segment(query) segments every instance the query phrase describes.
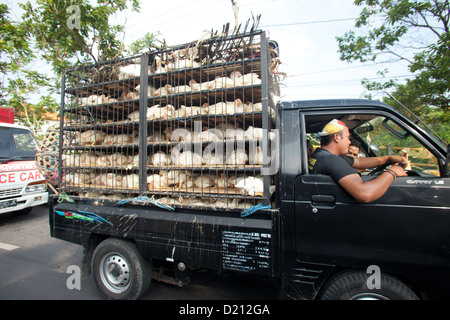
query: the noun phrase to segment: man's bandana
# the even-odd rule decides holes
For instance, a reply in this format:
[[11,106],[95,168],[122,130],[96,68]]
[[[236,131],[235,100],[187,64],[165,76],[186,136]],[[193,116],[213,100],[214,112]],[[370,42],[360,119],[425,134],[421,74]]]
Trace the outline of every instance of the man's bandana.
[[331,121],[325,126],[320,134],[320,136],[325,136],[337,133],[343,130],[346,126],[342,121],[335,119],[334,119]]

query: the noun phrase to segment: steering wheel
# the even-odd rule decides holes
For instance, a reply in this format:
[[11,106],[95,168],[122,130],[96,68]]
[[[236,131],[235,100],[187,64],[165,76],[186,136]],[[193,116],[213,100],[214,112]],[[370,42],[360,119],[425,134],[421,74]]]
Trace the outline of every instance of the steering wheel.
[[369,175],[375,175],[387,168],[387,167],[391,165],[392,164],[386,164],[379,166],[374,169],[367,174]]

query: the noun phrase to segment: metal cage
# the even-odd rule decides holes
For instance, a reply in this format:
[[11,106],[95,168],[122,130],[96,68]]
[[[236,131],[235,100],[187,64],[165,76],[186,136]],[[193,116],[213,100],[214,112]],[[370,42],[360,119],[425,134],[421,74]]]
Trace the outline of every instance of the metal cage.
[[273,128],[277,111],[271,95],[278,92],[271,65],[277,54],[269,45],[264,32],[257,32],[213,38],[122,59],[77,67],[66,72],[62,84],[62,107],[60,143],[59,187],[70,195],[87,198],[122,200],[145,196],[159,203],[171,206],[188,206],[227,209],[248,208],[259,204],[270,205],[275,183],[276,147],[278,136]]

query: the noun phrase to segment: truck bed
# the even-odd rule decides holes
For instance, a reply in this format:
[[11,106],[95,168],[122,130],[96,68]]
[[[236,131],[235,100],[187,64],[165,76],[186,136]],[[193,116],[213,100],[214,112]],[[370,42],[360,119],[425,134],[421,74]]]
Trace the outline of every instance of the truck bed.
[[278,269],[274,264],[279,242],[277,233],[279,220],[278,210],[259,210],[246,217],[241,217],[241,211],[198,208],[176,208],[172,211],[154,206],[129,204],[118,205],[114,201],[85,199],[74,202],[56,203],[50,210],[51,236],[85,246],[90,239],[112,237],[133,240],[144,257],[171,262],[183,262],[191,267],[222,271],[231,271],[244,272],[272,277],[276,275]]

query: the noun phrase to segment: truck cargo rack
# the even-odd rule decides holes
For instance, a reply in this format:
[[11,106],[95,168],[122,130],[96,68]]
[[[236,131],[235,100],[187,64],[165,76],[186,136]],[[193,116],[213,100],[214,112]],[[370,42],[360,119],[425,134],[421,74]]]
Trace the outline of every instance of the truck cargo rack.
[[192,206],[237,209],[248,208],[259,204],[272,205],[275,185],[275,170],[269,170],[277,162],[275,153],[278,136],[273,130],[276,119],[276,108],[273,97],[279,91],[271,66],[278,53],[269,46],[264,31],[255,31],[249,33],[218,37],[130,57],[89,65],[85,65],[66,71],[62,82],[59,178],[58,187],[71,196],[81,199],[108,199],[115,201],[143,196],[176,206]]

